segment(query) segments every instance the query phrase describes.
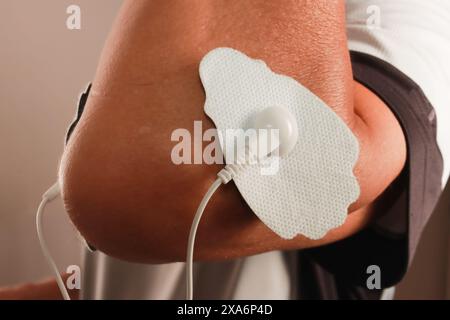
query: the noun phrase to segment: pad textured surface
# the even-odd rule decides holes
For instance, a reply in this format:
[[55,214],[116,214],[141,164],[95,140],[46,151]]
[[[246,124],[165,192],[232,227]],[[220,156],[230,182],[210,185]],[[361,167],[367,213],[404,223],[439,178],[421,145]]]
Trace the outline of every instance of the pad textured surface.
[[[248,122],[252,115],[270,106],[282,106],[288,108],[298,120],[299,140],[290,155],[280,159],[278,172],[273,175],[262,175],[258,165],[250,166],[234,179],[239,191],[254,213],[272,230],[283,238],[290,239],[300,234],[312,239],[322,238],[329,230],[337,227],[344,223],[349,205],[359,197],[359,185],[352,171],[358,157],[359,147],[357,139],[346,125],[325,103],[306,88],[292,78],[274,73],[262,60],[255,60],[236,50],[229,48],[218,48],[209,52],[200,62],[200,77],[206,93],[205,112],[213,121],[218,130],[242,128],[248,128]],[[225,161],[227,156],[224,149]]]

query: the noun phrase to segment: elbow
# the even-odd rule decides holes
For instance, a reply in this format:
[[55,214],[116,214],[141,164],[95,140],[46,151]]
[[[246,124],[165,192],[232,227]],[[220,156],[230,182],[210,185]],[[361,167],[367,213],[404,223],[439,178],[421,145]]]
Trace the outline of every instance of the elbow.
[[[185,212],[194,212],[190,201],[182,202],[181,196],[188,198],[193,192],[188,187],[184,195],[179,194],[172,199],[169,195],[174,193],[173,182],[169,177],[168,167],[157,170],[152,169],[148,159],[142,159],[137,148],[127,151],[128,146],[119,142],[101,141],[108,132],[101,134],[90,132],[89,128],[81,126],[67,146],[61,162],[59,173],[64,204],[67,212],[74,225],[89,244],[108,255],[128,261],[147,263],[164,263],[185,260],[185,250],[191,218]],[[109,139],[113,138],[110,131]]]
[[[75,175],[78,169],[68,172],[63,169],[62,182],[62,192],[65,209],[71,220],[79,232],[89,244],[98,250],[110,256],[131,262],[148,263],[166,263],[184,260],[184,238],[186,227],[182,223],[171,220],[156,217],[157,212],[148,206],[135,206],[131,203],[136,200],[134,196],[138,197],[146,193],[129,190],[122,182],[113,181],[95,171],[89,176],[81,176]],[[148,200],[152,200],[152,195],[148,194]]]

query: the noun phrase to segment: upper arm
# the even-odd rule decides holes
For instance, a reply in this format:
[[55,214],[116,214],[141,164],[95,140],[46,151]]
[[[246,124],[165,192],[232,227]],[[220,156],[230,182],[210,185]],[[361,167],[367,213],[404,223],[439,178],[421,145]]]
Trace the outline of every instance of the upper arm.
[[194,120],[201,120],[204,131],[213,125],[203,112],[204,94],[198,76],[198,63],[205,53],[218,46],[230,46],[263,60],[276,72],[286,74],[296,79],[324,100],[352,129],[360,142],[360,157],[354,170],[361,188],[361,197],[349,208],[351,213],[344,225],[329,232],[323,239],[315,241],[299,236],[292,240],[282,240],[261,223],[247,206],[232,182],[222,188],[213,197],[200,224],[195,256],[202,259],[219,259],[242,256],[277,249],[294,249],[315,246],[345,238],[364,227],[370,219],[372,203],[402,170],[406,152],[402,131],[395,118],[382,101],[362,86],[353,82],[346,43],[343,6],[337,2],[326,6],[319,0],[311,9],[306,2],[286,2],[285,6],[269,4],[263,1],[218,1],[213,3],[199,0],[188,6],[175,2],[154,3],[146,1],[128,1],[124,5],[102,56],[85,111],[65,150],[60,171],[66,208],[77,227],[90,243],[108,254],[130,260],[148,262],[183,260],[190,226],[196,207],[221,166],[217,165],[174,165],[170,158],[172,146],[171,133],[178,128],[193,129]]

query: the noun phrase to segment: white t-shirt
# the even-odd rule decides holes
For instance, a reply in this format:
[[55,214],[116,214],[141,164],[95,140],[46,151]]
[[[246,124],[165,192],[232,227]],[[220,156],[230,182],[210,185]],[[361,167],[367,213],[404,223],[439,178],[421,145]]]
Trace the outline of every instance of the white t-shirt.
[[[415,81],[422,89],[435,110],[438,122],[437,139],[444,159],[450,159],[450,0],[347,0],[347,25],[350,50],[366,53],[379,58],[391,64]],[[194,267],[194,279],[195,299],[289,299],[295,298],[298,268],[295,252],[283,252],[275,251],[267,253],[225,262],[205,263],[196,263]],[[134,264],[114,259],[99,252],[91,253],[86,250],[84,258],[84,279],[80,298],[87,299],[185,299],[185,263],[176,263],[153,265]],[[450,171],[449,162],[444,161],[443,185],[447,181]]]

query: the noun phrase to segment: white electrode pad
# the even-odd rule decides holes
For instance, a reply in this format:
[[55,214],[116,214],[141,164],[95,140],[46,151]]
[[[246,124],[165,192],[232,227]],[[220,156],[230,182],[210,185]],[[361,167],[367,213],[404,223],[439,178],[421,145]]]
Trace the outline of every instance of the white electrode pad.
[[[286,108],[296,117],[298,128],[298,140],[292,151],[286,156],[279,159],[278,170],[273,174],[262,174],[259,165],[250,165],[233,179],[241,194],[254,213],[271,229],[283,238],[290,239],[300,234],[312,239],[322,238],[329,230],[337,227],[344,223],[349,205],[359,197],[359,186],[352,170],[358,158],[358,141],[346,125],[325,103],[306,88],[292,78],[272,72],[262,60],[255,60],[236,50],[229,48],[217,48],[208,53],[202,60],[200,66],[200,76],[206,93],[205,112],[213,121],[219,131],[227,129],[249,128],[249,119],[255,114],[271,106],[278,106]],[[222,145],[224,155],[227,162],[227,155]]]

